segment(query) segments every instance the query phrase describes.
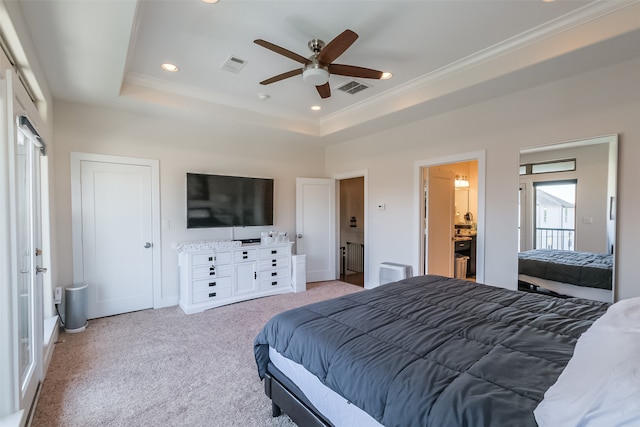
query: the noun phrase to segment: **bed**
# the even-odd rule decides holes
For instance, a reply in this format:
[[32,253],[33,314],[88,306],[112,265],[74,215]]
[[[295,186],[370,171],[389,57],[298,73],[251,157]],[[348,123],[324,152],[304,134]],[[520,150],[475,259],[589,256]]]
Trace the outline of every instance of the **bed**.
[[606,302],[612,302],[613,254],[608,254],[587,252],[546,249],[536,249],[518,253],[518,266],[519,280],[525,286],[530,286],[534,289],[539,287],[557,294],[590,299]]
[[509,290],[441,276],[418,276],[338,298],[286,311],[270,319],[255,339],[254,351],[259,375],[265,382],[265,393],[271,398],[274,417],[285,411],[299,426],[493,426],[504,425],[537,426],[534,411],[571,359],[576,342],[607,310],[611,304],[575,298],[561,299],[550,296]]

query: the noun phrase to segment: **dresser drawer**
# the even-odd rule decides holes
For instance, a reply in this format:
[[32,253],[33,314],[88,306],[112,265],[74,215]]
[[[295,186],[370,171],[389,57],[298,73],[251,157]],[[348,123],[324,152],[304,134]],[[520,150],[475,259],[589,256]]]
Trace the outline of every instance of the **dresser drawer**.
[[222,277],[220,278],[216,278],[208,280],[201,280],[193,282],[192,287],[193,292],[197,292],[205,290],[215,290],[223,288],[231,287],[231,277]]
[[192,255],[192,266],[209,265],[214,265],[227,264],[231,263],[231,252],[216,252],[218,253],[210,252],[212,253],[196,254]]
[[290,245],[285,246],[281,246],[264,248],[259,248],[259,255],[260,259],[268,258],[276,256],[290,255]]
[[263,291],[268,291],[268,290],[290,286],[290,276],[285,276],[287,277],[271,278],[260,281],[260,290]]
[[192,270],[192,279],[196,280],[197,279],[212,278],[230,276],[232,271],[232,266],[230,264],[217,266],[212,265],[201,267],[194,267]]
[[252,261],[256,260],[257,256],[257,250],[255,249],[248,249],[246,250],[242,250],[234,251],[234,262],[239,262]]
[[211,253],[195,254],[191,256],[191,262],[192,266],[210,265],[213,264],[214,257],[214,253],[212,251]]
[[280,256],[278,257],[272,257],[261,259],[259,261],[259,270],[272,269],[277,268],[288,267],[290,263],[290,256]]
[[280,278],[287,277],[289,276],[289,272],[288,268],[281,268],[279,269],[270,270],[264,271],[260,271],[259,275],[259,279],[261,280],[276,279]]
[[231,288],[229,287],[225,288],[213,290],[208,290],[193,292],[193,303],[200,303],[214,300],[219,299],[223,299],[231,297]]

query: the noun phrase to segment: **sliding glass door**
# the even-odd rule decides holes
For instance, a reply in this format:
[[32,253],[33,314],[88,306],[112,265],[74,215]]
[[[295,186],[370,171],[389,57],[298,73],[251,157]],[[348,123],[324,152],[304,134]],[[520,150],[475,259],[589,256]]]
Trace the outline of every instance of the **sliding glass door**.
[[42,274],[47,270],[42,267],[40,198],[40,158],[41,152],[38,139],[24,126],[18,127],[15,149],[15,196],[16,230],[17,290],[18,370],[18,379],[20,387],[19,401],[21,409],[30,406],[42,376],[43,311],[42,306]]

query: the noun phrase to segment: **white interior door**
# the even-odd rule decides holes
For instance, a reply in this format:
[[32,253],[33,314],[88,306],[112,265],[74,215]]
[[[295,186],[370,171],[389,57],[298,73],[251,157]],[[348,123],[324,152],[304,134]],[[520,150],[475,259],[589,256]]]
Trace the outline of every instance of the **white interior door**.
[[428,174],[426,186],[426,218],[425,237],[427,241],[426,248],[426,256],[427,274],[435,274],[450,277],[454,277],[454,248],[453,244],[455,203],[454,172],[446,168],[435,166],[428,168]]
[[336,244],[335,179],[296,178],[296,253],[306,255],[306,276],[307,282],[323,281],[336,279]]
[[[149,165],[110,161],[79,160],[80,187],[81,237],[79,242],[81,246],[80,267],[75,269],[75,277],[80,276],[83,283],[87,284],[87,315],[89,319],[149,308],[154,306],[153,248],[154,240],[153,224],[158,221],[152,208],[152,171]],[[79,241],[74,239],[74,247]]]

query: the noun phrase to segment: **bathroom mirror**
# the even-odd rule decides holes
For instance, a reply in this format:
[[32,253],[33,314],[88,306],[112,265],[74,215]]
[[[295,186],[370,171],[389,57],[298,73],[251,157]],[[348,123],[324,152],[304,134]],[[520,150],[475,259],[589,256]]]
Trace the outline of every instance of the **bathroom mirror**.
[[610,302],[615,301],[616,205],[618,141],[617,134],[600,137],[524,149],[520,152],[518,288],[523,291],[538,292]]

